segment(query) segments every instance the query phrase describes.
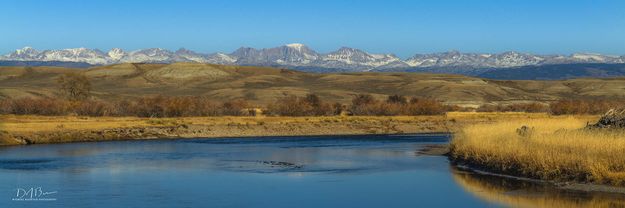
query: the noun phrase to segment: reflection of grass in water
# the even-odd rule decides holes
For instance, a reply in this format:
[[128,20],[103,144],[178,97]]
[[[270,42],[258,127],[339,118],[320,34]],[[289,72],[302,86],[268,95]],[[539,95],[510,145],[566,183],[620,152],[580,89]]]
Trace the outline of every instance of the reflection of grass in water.
[[614,195],[595,193],[578,193],[556,189],[552,187],[547,187],[531,183],[491,176],[479,175],[462,172],[454,172],[453,177],[454,181],[458,184],[465,190],[470,193],[483,200],[511,207],[526,207],[530,208],[541,207],[565,207],[569,208],[578,207],[625,207],[625,197]]
[[3,119],[0,118],[0,146],[5,145],[10,145],[19,144],[11,137],[6,129]]
[[[452,142],[452,154],[454,158],[494,171],[510,174],[550,180],[591,182],[596,183],[618,185],[625,185],[625,142],[625,134],[622,132],[593,130],[595,131],[579,130],[587,124],[584,120],[572,118],[543,118],[541,119],[522,119],[505,121],[488,124],[477,124],[464,127],[460,133],[456,135]],[[520,134],[517,129],[524,125],[529,126],[530,130]]]

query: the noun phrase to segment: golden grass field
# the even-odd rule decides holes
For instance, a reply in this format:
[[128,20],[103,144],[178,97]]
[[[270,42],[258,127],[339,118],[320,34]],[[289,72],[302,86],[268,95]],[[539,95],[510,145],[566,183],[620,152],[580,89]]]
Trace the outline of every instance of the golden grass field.
[[[0,130],[15,133],[25,133],[42,132],[64,130],[94,130],[106,128],[147,127],[155,127],[176,124],[228,125],[273,124],[291,124],[332,123],[348,123],[372,121],[385,121],[389,120],[407,123],[426,123],[431,122],[432,127],[441,127],[449,124],[451,128],[456,127],[452,123],[458,123],[465,125],[468,123],[477,123],[490,122],[508,119],[525,119],[548,118],[554,117],[544,113],[490,112],[450,112],[445,115],[423,116],[333,116],[311,117],[290,117],[256,116],[247,117],[243,116],[199,117],[157,118],[123,117],[98,117],[76,116],[49,116],[27,115],[0,115]],[[586,116],[586,118],[595,119],[597,116]]]
[[[619,185],[625,185],[625,132],[610,130],[582,130],[588,122],[594,123],[597,118],[571,117],[553,117],[549,118],[525,119],[513,119],[491,123],[474,124],[465,126],[455,135],[451,144],[452,158],[472,165],[492,171],[508,174],[548,180],[588,182],[600,184]],[[522,136],[515,130],[524,125],[534,129],[527,136]]]
[[128,139],[185,138],[214,137],[290,136],[309,135],[332,135],[418,133],[435,132],[448,132],[450,127],[454,127],[455,122],[444,116],[393,116],[389,117],[357,116],[301,117],[271,117],[267,116],[247,117],[234,117],[230,116],[218,117],[145,118],[131,117],[94,117],[72,116],[40,116],[28,115],[24,116],[10,115],[0,115],[0,145],[26,144],[121,140]]
[[34,143],[50,143],[92,141],[100,141],[128,139],[165,138],[227,137],[252,136],[286,136],[309,135],[364,134],[428,133],[433,132],[455,132],[463,126],[478,123],[489,123],[505,119],[547,118],[552,116],[542,113],[485,113],[451,112],[445,115],[429,116],[338,116],[316,117],[275,117],[267,116],[245,117],[195,117],[161,118],[117,117],[52,116],[16,115],[0,115],[0,145],[25,144],[24,139]]

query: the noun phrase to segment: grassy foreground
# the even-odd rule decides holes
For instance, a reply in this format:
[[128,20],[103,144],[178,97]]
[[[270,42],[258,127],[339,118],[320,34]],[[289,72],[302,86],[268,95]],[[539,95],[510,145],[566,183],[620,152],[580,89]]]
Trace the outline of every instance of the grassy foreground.
[[[547,180],[587,182],[622,186],[625,185],[625,132],[610,130],[583,130],[589,120],[585,118],[560,117],[553,118],[525,119],[502,121],[486,124],[475,124],[466,126],[454,136],[451,146],[451,158],[457,162],[496,172],[514,175]],[[516,131],[522,126],[530,127],[528,131]]]
[[531,119],[548,118],[552,116],[542,113],[486,113],[450,112],[445,115],[427,116],[332,116],[310,117],[196,117],[162,118],[116,117],[53,116],[34,116],[0,115],[0,145],[51,143],[137,139],[168,138],[223,137],[258,136],[332,135],[343,134],[385,134],[408,133],[455,132],[463,126],[479,123],[489,123],[504,120]]

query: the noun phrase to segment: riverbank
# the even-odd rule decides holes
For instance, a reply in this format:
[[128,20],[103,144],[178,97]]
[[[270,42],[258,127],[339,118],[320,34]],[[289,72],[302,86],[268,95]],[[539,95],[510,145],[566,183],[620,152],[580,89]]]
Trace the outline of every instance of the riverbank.
[[[30,116],[0,115],[0,144],[5,145],[100,141],[139,139],[177,138],[277,136],[325,135],[393,134],[412,133],[457,132],[460,128],[472,124],[489,123],[506,120],[549,118],[562,118],[562,116],[552,116],[542,113],[486,113],[452,112],[445,115],[431,116],[342,116],[320,117],[198,117],[164,118],[112,117],[54,116]],[[597,119],[593,116],[584,116],[580,119]]]
[[564,119],[549,118],[502,121],[485,124],[474,124],[463,127],[454,137],[451,143],[451,158],[454,163],[485,171],[502,174],[561,183],[573,183],[596,184],[619,186],[625,185],[625,151],[625,132],[621,131],[596,129],[583,129],[587,124],[597,122],[572,117]]

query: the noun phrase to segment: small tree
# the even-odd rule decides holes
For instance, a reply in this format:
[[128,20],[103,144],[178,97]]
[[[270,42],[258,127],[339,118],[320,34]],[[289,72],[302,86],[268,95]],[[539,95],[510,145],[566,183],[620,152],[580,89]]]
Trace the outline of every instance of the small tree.
[[91,85],[90,81],[85,75],[77,73],[66,73],[58,78],[57,81],[60,86],[61,93],[71,100],[84,100],[90,97]]
[[396,104],[405,104],[407,103],[407,99],[403,96],[399,95],[392,95],[387,97],[387,103]]
[[355,106],[359,106],[372,104],[376,102],[375,98],[371,95],[367,94],[357,94],[352,100],[352,105]]
[[321,106],[321,101],[319,97],[315,94],[307,94],[305,98],[304,97],[305,102],[312,106],[316,108]]

